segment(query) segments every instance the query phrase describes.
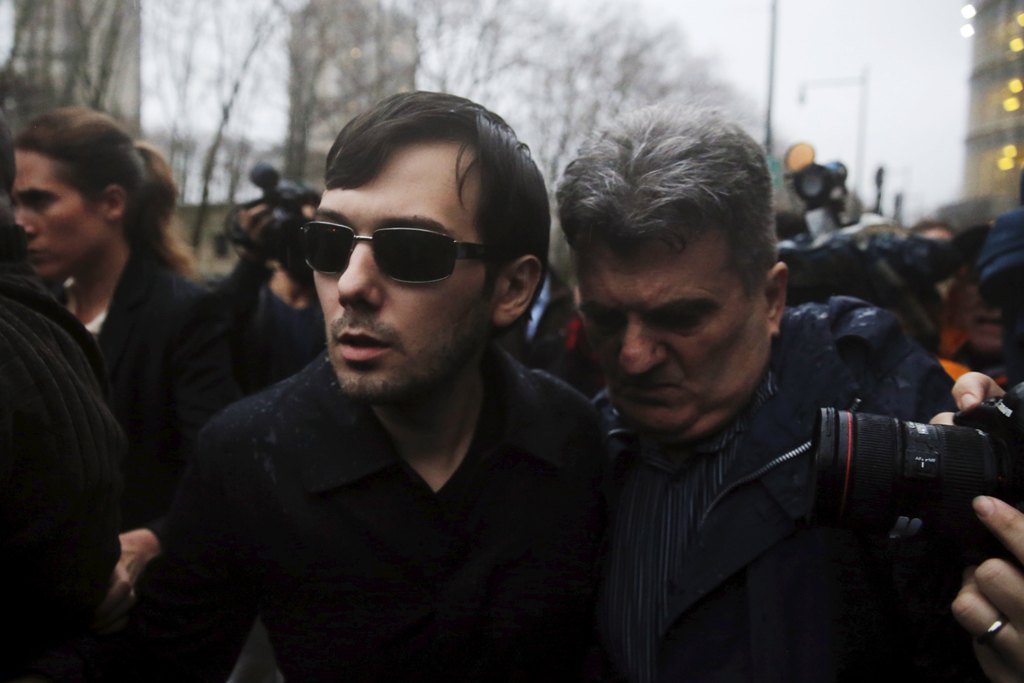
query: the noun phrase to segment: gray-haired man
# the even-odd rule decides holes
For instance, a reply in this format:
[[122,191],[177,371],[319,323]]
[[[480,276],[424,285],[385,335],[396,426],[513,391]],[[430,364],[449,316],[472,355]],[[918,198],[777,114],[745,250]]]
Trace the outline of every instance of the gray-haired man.
[[[957,585],[954,561],[921,564],[928,538],[897,542],[807,524],[812,485],[806,457],[781,457],[811,440],[819,407],[827,406],[922,420],[950,407],[949,380],[935,361],[903,337],[893,317],[852,298],[784,310],[787,268],[776,259],[769,173],[761,147],[738,127],[711,111],[657,108],[629,115],[591,138],[567,169],[558,193],[562,226],[575,254],[585,327],[608,380],[608,392],[600,397],[612,451],[616,509],[599,608],[599,626],[613,669],[630,680],[865,680],[874,675],[965,674],[943,668],[953,652],[940,638],[953,630],[947,607]],[[934,566],[951,567],[953,576],[941,576]]]

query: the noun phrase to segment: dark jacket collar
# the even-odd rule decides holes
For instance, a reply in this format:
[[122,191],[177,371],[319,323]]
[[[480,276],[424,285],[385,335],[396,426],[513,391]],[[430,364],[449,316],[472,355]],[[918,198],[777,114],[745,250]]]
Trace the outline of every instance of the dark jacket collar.
[[[770,365],[775,391],[753,414],[746,428],[742,450],[726,476],[727,482],[741,479],[755,472],[775,457],[810,440],[819,408],[826,406],[850,407],[861,388],[848,366],[849,354],[840,354],[835,343],[853,339],[876,350],[888,343],[886,325],[857,319],[835,330],[830,329],[830,322],[847,315],[850,310],[866,306],[854,298],[836,297],[828,306],[814,305],[786,309],[780,335],[773,340]],[[621,476],[639,449],[640,436],[623,423],[605,391],[595,397],[606,433],[614,476]],[[805,478],[793,476],[790,468],[783,468],[779,474],[772,470],[760,477],[777,502],[795,520],[806,515]],[[714,442],[721,437],[721,432],[701,444]]]
[[109,394],[109,385],[103,357],[93,337],[81,324],[34,275],[30,269],[14,265],[2,264],[0,268],[0,296],[11,299],[41,314],[63,329],[81,348],[105,396]]
[[[290,394],[302,397],[295,413],[303,423],[302,431],[311,436],[300,453],[303,483],[309,492],[321,492],[351,483],[397,463],[398,457],[390,438],[368,405],[351,399],[341,391],[326,352],[289,381],[293,389],[309,387]],[[572,420],[559,418],[566,408],[551,397],[555,381],[523,366],[492,344],[485,353],[482,366],[487,390],[495,400],[484,401],[485,410],[489,405],[502,413],[497,421],[481,418],[480,424],[501,424],[500,433],[485,439],[499,454],[511,449],[535,458],[555,467],[563,466],[565,456],[560,446],[573,426]],[[557,384],[556,391],[572,391]]]
[[[766,463],[811,439],[817,411],[822,405],[844,405],[856,395],[858,385],[835,346],[827,309],[787,310],[779,337],[773,341],[770,368],[776,391],[753,412],[740,438],[739,451],[726,476],[722,499],[710,508],[694,542],[700,553],[689,553],[678,582],[682,589],[671,600],[666,628],[673,623],[676,617],[730,576],[791,533],[807,518],[810,502],[810,460],[807,454],[763,472]],[[597,398],[607,432],[613,480],[620,482],[640,449],[640,438],[620,422],[605,394]],[[612,486],[613,505],[618,486]]]
[[836,346],[836,340],[844,337],[843,331],[831,329],[830,321],[842,314],[834,310],[831,317],[823,306],[787,310],[779,337],[773,344],[771,368],[778,381],[778,392],[757,411],[743,439],[739,456],[725,477],[727,481],[738,482],[709,512],[696,541],[701,548],[700,556],[692,555],[684,567],[681,584],[686,587],[670,604],[669,623],[713,588],[807,522],[813,500],[811,454],[807,452],[781,465],[764,469],[774,459],[812,439],[817,414],[822,406],[849,407],[862,388],[847,366],[847,359]]
[[134,253],[127,263],[119,279],[98,339],[110,372],[114,373],[139,318],[131,313],[145,303],[156,280],[161,267],[155,260]]

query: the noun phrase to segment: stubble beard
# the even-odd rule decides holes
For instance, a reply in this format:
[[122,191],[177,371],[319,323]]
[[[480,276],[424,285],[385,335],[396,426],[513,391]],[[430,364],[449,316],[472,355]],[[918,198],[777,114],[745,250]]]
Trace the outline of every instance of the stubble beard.
[[[490,337],[489,312],[487,305],[477,305],[454,327],[446,338],[437,340],[425,347],[419,358],[410,360],[409,366],[385,373],[368,368],[364,370],[350,365],[334,353],[337,345],[337,331],[348,325],[350,320],[348,315],[330,325],[328,332],[328,347],[329,355],[339,386],[344,393],[353,399],[373,405],[392,405],[419,401],[452,384],[459,373],[476,358]],[[371,320],[360,320],[360,328],[388,339],[398,339],[397,335],[389,328]]]

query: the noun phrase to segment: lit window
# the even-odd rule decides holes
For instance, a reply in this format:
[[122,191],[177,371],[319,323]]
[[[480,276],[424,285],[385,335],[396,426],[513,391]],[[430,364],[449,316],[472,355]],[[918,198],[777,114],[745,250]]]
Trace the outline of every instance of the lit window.
[[1020,106],[1020,100],[1016,97],[1006,98],[1003,102],[1003,107],[1007,112],[1011,112],[1019,110]]
[[1020,26],[1024,27],[1024,13],[1019,13],[1017,16],[1017,22]]
[[964,24],[959,31],[964,38],[968,38],[974,35],[974,27],[970,24]]
[[1024,82],[1020,79],[1012,79],[1008,84],[1009,90],[1014,93],[1020,93],[1024,88]]
[[962,7],[961,12],[962,16],[966,19],[971,19],[976,15],[976,11],[975,7],[971,4],[967,4]]
[[1012,170],[1015,166],[1014,160],[1007,157],[1003,157],[998,160],[997,165],[999,169],[1003,171],[1007,171]]
[[1015,158],[1017,155],[1017,147],[1012,144],[1003,147],[1002,151],[1005,157]]
[[1024,50],[1024,39],[1018,37],[1012,39],[1009,45],[1011,50],[1015,52],[1019,52]]

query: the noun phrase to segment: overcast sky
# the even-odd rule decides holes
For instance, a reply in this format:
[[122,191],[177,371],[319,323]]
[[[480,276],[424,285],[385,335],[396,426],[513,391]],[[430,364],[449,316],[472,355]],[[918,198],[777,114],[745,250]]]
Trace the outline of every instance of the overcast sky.
[[[861,176],[856,168],[860,98],[867,96],[864,182],[873,200],[873,174],[880,164],[887,168],[887,212],[891,212],[894,192],[904,191],[904,220],[913,220],[961,197],[972,41],[960,36],[962,2],[958,0],[778,0],[778,27],[773,125],[776,147],[800,140],[816,146],[819,161],[843,160],[851,172],[850,187],[856,187]],[[771,0],[644,0],[654,21],[671,20],[680,23],[693,54],[713,59],[716,73],[749,96],[763,120],[768,88],[768,61]],[[867,88],[856,85],[809,85],[803,105],[798,102],[800,84],[841,79],[857,80],[867,68]]]
[[[885,212],[891,213],[894,193],[904,192],[904,221],[912,221],[961,198],[972,40],[960,36],[962,0],[778,0],[778,25],[773,126],[776,152],[781,154],[788,142],[805,141],[815,145],[821,163],[840,159],[850,169],[850,189],[862,182],[873,201],[873,175],[879,164],[887,168]],[[768,62],[771,0],[639,0],[653,26],[677,21],[693,54],[711,61],[714,73],[747,96],[758,121],[764,118],[768,86]],[[259,125],[238,113],[248,130],[279,136],[284,127],[286,106],[283,95],[261,101]],[[866,171],[856,168],[859,139],[858,120],[860,105],[867,98],[866,132],[863,142]],[[150,97],[144,110],[144,123],[153,126],[155,99]],[[588,7],[588,0],[562,0],[570,5]],[[819,82],[845,79],[849,85],[823,85]],[[797,99],[802,84],[808,84],[803,105]],[[607,0],[634,7],[637,0]],[[867,71],[867,87],[854,84]]]

